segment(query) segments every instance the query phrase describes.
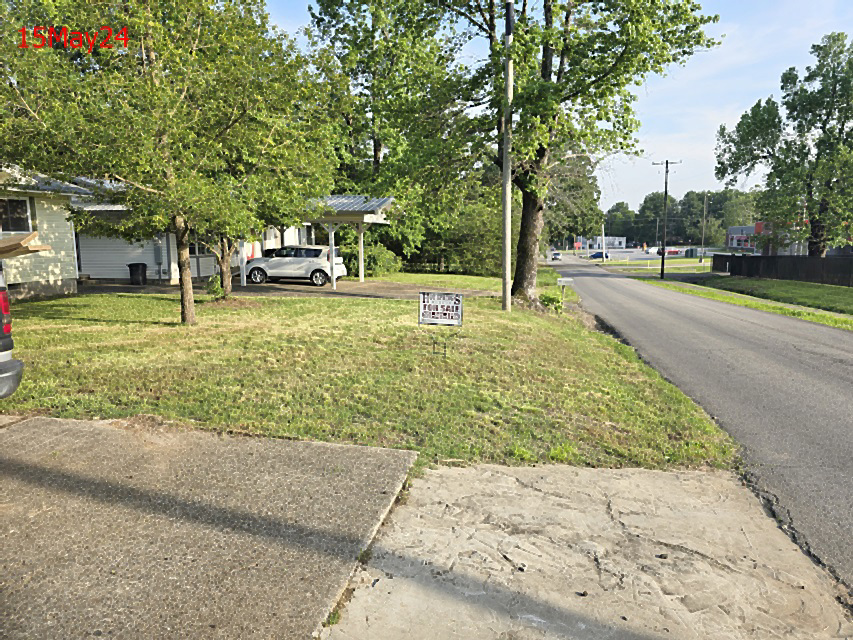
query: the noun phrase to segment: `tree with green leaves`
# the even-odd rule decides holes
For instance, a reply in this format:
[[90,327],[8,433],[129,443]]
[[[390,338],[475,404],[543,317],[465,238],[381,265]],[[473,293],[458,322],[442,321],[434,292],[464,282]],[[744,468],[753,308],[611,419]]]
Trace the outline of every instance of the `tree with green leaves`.
[[595,166],[585,154],[567,158],[565,163],[558,164],[551,168],[550,183],[544,206],[544,223],[542,240],[546,243],[554,244],[567,242],[571,237],[588,236],[600,231],[604,216],[599,206],[600,191],[595,173]]
[[711,194],[709,201],[709,216],[719,220],[724,230],[731,226],[739,226],[748,225],[759,220],[759,214],[757,208],[757,199],[759,192],[754,191],[746,192],[735,189],[728,188]]
[[816,61],[802,75],[793,67],[784,72],[781,79],[782,98],[778,103],[773,97],[759,101],[743,115],[733,130],[721,125],[718,135],[716,176],[732,180],[760,169],[767,170],[764,191],[758,202],[762,216],[780,240],[785,237],[788,243],[807,239],[809,256],[825,256],[828,246],[851,243],[853,219],[853,42],[848,43],[846,33],[831,33],[810,49]]
[[456,62],[461,40],[443,27],[441,11],[427,0],[372,0],[356,3],[340,0],[320,0],[311,9],[313,29],[317,38],[330,46],[349,81],[348,92],[341,95],[340,117],[344,128],[337,191],[382,196],[393,195],[397,206],[389,214],[390,226],[375,234],[408,257],[428,250],[442,257],[448,249],[447,238],[463,214],[463,203],[482,182],[466,136],[468,120],[465,114],[465,78]]
[[[262,0],[235,0],[223,3],[206,0],[154,0],[144,3],[88,4],[65,0],[24,0],[0,7],[3,42],[10,42],[21,25],[68,25],[95,33],[103,23],[127,26],[128,47],[81,49],[59,47],[4,49],[0,65],[5,80],[0,91],[0,157],[31,171],[66,180],[85,175],[105,186],[99,196],[129,206],[129,212],[119,220],[80,220],[105,233],[136,241],[166,230],[176,235],[181,289],[181,319],[189,325],[195,322],[189,248],[192,233],[219,247],[222,267],[229,273],[235,238],[246,237],[263,227],[271,213],[304,208],[307,198],[327,192],[333,167],[335,131],[328,116],[327,92],[316,69],[291,40],[271,28]],[[19,140],[41,140],[43,144],[22,146]]]
[[[673,240],[686,244],[699,245],[703,240],[706,246],[721,245],[725,239],[725,232],[719,214],[727,205],[731,208],[739,202],[736,198],[727,197],[726,192],[696,191],[688,191],[678,203],[678,217],[672,226],[671,236]],[[707,214],[705,209],[707,201]]]
[[[354,163],[358,167],[371,166],[378,176],[398,158],[395,188],[412,186],[408,204],[439,202],[441,206],[423,209],[428,224],[451,222],[456,191],[447,187],[467,178],[477,163],[500,164],[504,126],[503,113],[504,7],[492,0],[371,0],[365,3],[319,0],[314,26],[339,49],[352,74],[355,92],[370,97],[358,103],[367,118],[350,145],[355,158],[366,147],[373,162]],[[594,158],[613,150],[633,150],[638,123],[633,115],[631,86],[675,63],[684,62],[696,49],[714,44],[703,32],[703,27],[717,18],[700,14],[700,4],[687,0],[589,0],[566,3],[544,0],[540,11],[524,0],[520,5],[512,54],[516,68],[513,183],[521,193],[521,216],[512,293],[535,300],[537,263],[549,188],[557,167],[570,164],[579,153]],[[460,47],[457,32],[468,41],[481,40],[489,48],[487,58],[467,68],[454,62]],[[429,122],[432,129],[385,128],[399,104],[408,123]],[[428,185],[420,176],[435,175]]]
[[[525,0],[520,5],[512,52],[516,73],[513,128],[514,163],[511,179],[522,196],[522,213],[512,293],[535,300],[537,264],[551,166],[565,162],[564,149],[580,150],[594,157],[614,150],[634,150],[638,124],[632,106],[634,96],[631,89],[650,74],[663,72],[670,63],[682,63],[698,49],[714,44],[702,29],[718,18],[701,14],[701,5],[692,1],[631,0],[591,0],[565,3],[543,0],[540,10]],[[502,37],[503,8],[493,0],[439,0],[438,4],[473,37],[482,38],[488,45],[489,56],[482,64],[471,69],[472,104],[482,105],[472,127],[487,161],[498,162],[502,154],[504,88],[503,65],[505,50]]]
[[[646,195],[638,210],[637,219],[637,233],[638,239],[650,246],[659,245],[663,238],[664,212],[664,192],[653,192]],[[669,224],[678,217],[678,202],[673,196],[668,194],[667,199],[667,223]]]
[[635,222],[636,213],[632,210],[626,202],[617,202],[609,208],[606,214],[606,231],[608,236],[619,237],[625,237],[627,242],[632,242],[637,240],[637,229],[635,228],[636,220]]

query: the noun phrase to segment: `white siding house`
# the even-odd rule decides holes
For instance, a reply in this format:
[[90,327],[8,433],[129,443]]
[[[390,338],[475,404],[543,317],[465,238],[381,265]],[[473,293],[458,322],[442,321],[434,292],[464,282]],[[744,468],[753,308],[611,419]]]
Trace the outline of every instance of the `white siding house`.
[[[165,284],[179,284],[179,277],[177,244],[174,234],[164,233],[155,238],[137,243],[129,243],[120,239],[90,236],[80,232],[78,236],[79,267],[80,277],[94,280],[125,281],[130,280],[128,264],[145,263],[148,282],[161,282]],[[307,236],[306,230],[293,227],[286,228],[283,232],[270,226],[262,236],[262,240],[246,244],[247,259],[261,256],[264,249],[278,248],[282,246],[304,244]],[[217,271],[217,258],[201,243],[192,242],[190,248],[190,265],[193,278],[209,279]],[[235,252],[231,262],[234,269],[239,266],[239,252]],[[103,208],[109,205],[96,205]]]
[[50,245],[50,250],[2,261],[4,273],[11,297],[20,298],[77,293],[76,251],[73,227],[67,216],[71,196],[79,190],[71,185],[24,177],[11,168],[0,170],[0,236],[38,231],[38,244]]
[[[81,233],[77,235],[78,241],[79,263],[81,277],[93,279],[129,279],[129,273],[127,265],[133,263],[144,263],[148,264],[147,275],[148,279],[156,281],[159,277],[157,262],[155,254],[155,242],[151,240],[141,244],[131,244],[120,239],[89,236]],[[163,276],[168,275],[164,272]]]
[[[163,233],[154,238],[132,244],[120,239],[94,236],[76,232],[68,214],[71,206],[97,214],[119,216],[127,210],[121,205],[93,202],[91,188],[53,181],[40,176],[28,177],[14,167],[0,167],[0,236],[37,230],[39,244],[50,245],[51,250],[3,261],[5,276],[11,294],[17,297],[76,293],[78,279],[130,281],[128,264],[145,263],[148,283],[179,284],[175,234]],[[261,240],[246,244],[245,251],[247,259],[261,256],[264,250],[289,245],[306,244],[311,225],[281,229],[270,227],[264,232]],[[191,242],[190,255],[192,278],[207,279],[218,270],[216,257],[201,243]],[[239,252],[235,252],[231,267],[239,267]]]

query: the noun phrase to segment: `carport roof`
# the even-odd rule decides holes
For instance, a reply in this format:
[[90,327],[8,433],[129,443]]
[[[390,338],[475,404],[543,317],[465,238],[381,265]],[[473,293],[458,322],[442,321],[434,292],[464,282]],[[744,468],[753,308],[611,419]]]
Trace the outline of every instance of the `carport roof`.
[[360,222],[378,224],[389,224],[384,212],[395,202],[393,197],[374,198],[356,195],[334,195],[319,199],[317,203],[322,211],[316,216],[305,221],[312,222]]

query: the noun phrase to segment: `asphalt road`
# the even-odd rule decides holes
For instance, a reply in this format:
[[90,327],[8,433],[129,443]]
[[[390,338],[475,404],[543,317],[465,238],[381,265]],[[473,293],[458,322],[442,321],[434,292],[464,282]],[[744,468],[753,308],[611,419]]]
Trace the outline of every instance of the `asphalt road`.
[[746,464],[757,488],[774,500],[776,513],[793,530],[799,542],[837,574],[853,590],[853,333],[842,330],[671,291],[607,272],[570,257],[557,270],[573,279],[583,307],[611,325],[654,367],[696,401],[745,448]]

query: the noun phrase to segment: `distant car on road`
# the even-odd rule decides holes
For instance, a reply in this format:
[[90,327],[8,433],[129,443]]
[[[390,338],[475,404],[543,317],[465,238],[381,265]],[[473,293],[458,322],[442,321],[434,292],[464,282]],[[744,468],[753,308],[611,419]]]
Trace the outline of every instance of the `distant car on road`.
[[593,253],[590,255],[590,259],[610,259],[609,253],[605,254],[604,252],[600,251]]
[[[316,286],[322,286],[331,281],[331,276],[329,258],[329,251],[328,246],[310,245],[284,247],[275,251],[272,256],[253,259],[247,263],[248,279],[254,284],[262,284],[270,278],[308,279]],[[338,247],[336,247],[335,270],[336,279],[348,275]]]
[[554,251],[552,254],[552,260],[556,261],[557,260],[561,260],[562,258],[562,253],[558,251]]
[[[682,252],[676,248],[666,248],[666,255],[669,256],[674,255],[678,255]],[[663,248],[657,248],[657,255],[662,256],[664,251]]]

